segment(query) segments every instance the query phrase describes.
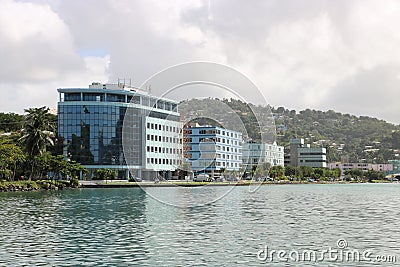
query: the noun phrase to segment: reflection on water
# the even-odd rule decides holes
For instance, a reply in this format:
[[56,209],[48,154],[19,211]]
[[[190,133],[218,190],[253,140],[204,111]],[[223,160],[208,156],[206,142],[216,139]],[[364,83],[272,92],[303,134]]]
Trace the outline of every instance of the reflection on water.
[[[221,187],[183,188],[147,188],[147,193],[138,188],[116,189],[85,189],[54,192],[0,193],[0,266],[215,266],[344,266],[371,266],[367,263],[319,262],[286,263],[280,262],[271,263],[259,262],[256,253],[267,245],[270,249],[299,250],[309,249],[320,250],[336,246],[337,238],[345,238],[351,248],[360,250],[371,249],[377,254],[396,255],[400,236],[399,224],[400,185],[292,185],[288,186],[263,186],[252,194],[247,187],[237,187],[220,200],[204,206],[193,206],[201,198],[212,198],[227,189]],[[166,205],[150,196],[155,195],[181,203],[181,208]]]

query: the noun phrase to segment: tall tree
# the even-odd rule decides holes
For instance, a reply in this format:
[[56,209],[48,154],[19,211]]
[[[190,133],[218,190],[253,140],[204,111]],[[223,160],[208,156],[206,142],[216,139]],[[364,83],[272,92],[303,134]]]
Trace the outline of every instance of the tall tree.
[[53,128],[50,122],[51,115],[49,113],[49,108],[45,107],[39,108],[29,108],[24,111],[28,113],[26,117],[26,122],[21,139],[25,145],[26,151],[31,162],[31,167],[30,180],[32,177],[34,172],[35,164],[35,156],[42,155],[46,149],[47,145],[54,145],[53,137],[55,137],[53,132]]
[[25,159],[25,155],[21,148],[14,144],[5,144],[0,142],[0,173],[1,173],[0,177],[10,179],[15,179],[15,175],[18,163],[22,163]]

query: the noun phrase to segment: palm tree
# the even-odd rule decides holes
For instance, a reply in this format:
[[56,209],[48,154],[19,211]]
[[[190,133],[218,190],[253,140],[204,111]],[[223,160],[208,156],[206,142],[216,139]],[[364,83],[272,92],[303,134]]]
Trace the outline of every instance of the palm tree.
[[52,129],[53,128],[50,123],[49,108],[45,107],[40,108],[30,108],[25,110],[28,114],[26,117],[26,122],[25,126],[23,130],[23,135],[20,140],[24,142],[27,153],[31,161],[31,171],[29,179],[31,179],[33,175],[35,166],[35,157],[43,154],[46,150],[47,145],[55,145],[53,140],[54,136]]

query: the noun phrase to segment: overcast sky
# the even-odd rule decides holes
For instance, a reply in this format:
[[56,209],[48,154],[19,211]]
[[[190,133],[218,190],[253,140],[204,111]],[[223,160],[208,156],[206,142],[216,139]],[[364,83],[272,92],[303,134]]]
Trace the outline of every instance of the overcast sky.
[[209,61],[231,66],[251,79],[260,89],[270,104],[298,110],[307,108],[324,110],[333,109],[340,112],[377,117],[400,124],[400,14],[400,1],[336,0],[280,0],[244,1],[220,0],[216,1],[104,0],[87,0],[83,1],[57,0],[20,1],[0,0],[0,51],[1,55],[0,74],[0,112],[23,112],[23,108],[47,105],[55,109],[58,96],[56,90],[60,87],[85,87],[93,81],[116,82],[118,77],[133,78],[133,83],[138,86],[155,73],[169,66],[189,61]]

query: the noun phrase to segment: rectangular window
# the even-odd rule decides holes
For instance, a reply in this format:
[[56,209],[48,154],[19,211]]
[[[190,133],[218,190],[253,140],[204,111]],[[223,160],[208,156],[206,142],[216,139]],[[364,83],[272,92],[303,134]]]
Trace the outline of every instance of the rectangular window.
[[104,94],[88,93],[84,93],[83,96],[83,100],[86,101],[104,101]]
[[131,100],[128,102],[131,102],[135,104],[140,104],[140,96],[133,96]]
[[107,102],[125,102],[125,95],[113,94],[107,94]]
[[68,93],[64,94],[64,101],[81,101],[81,94],[79,93]]

